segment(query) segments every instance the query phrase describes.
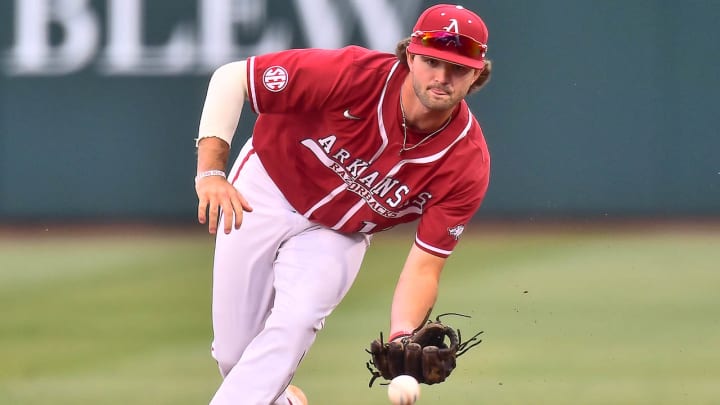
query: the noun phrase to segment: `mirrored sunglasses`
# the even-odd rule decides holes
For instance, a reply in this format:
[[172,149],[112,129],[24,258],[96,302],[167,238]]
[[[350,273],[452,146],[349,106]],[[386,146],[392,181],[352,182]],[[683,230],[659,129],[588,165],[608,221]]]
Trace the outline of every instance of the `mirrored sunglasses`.
[[440,50],[448,50],[449,47],[453,47],[456,52],[464,56],[475,59],[484,58],[487,51],[487,45],[476,41],[473,39],[464,35],[446,31],[415,31],[411,37],[424,46]]

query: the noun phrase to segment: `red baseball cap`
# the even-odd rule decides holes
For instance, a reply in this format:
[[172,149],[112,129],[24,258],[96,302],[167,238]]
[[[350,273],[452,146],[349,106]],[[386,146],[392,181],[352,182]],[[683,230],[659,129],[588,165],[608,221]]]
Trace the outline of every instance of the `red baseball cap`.
[[478,69],[483,69],[484,65],[485,54],[487,50],[488,31],[486,25],[478,15],[460,5],[438,4],[427,8],[419,17],[414,27],[408,49],[411,53],[439,59],[452,63]]

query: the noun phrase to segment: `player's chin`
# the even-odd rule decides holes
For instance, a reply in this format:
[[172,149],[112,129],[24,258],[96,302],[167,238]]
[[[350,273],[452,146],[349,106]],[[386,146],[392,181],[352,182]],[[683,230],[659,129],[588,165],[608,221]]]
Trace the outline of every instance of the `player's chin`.
[[456,102],[452,97],[448,96],[441,97],[431,97],[429,101],[430,101],[429,109],[436,111],[443,111],[451,108],[455,106]]

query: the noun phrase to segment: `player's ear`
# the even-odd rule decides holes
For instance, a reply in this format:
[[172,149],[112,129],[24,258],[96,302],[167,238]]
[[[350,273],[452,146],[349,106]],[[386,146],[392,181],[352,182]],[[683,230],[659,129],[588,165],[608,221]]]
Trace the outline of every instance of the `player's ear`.
[[412,62],[415,55],[409,52],[406,47],[405,54],[406,52],[406,59],[409,70],[412,72],[413,68],[412,67]]

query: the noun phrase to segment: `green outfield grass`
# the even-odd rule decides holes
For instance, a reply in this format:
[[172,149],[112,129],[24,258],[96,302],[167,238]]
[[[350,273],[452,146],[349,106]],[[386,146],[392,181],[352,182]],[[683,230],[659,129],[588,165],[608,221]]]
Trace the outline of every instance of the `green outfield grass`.
[[[644,225],[621,230],[577,224],[563,227],[532,226],[530,231],[497,225],[465,237],[446,267],[436,312],[466,312],[472,319],[448,319],[466,335],[484,329],[483,343],[465,355],[447,383],[423,388],[421,404],[720,404],[720,228],[692,229]],[[199,227],[186,232],[152,230],[70,233],[50,228],[15,236],[7,231],[0,238],[0,404],[45,405],[124,404],[206,404],[220,381],[208,349],[211,336],[209,315],[212,239]],[[306,392],[312,405],[387,404],[384,386],[368,387],[365,346],[382,330],[386,330],[392,289],[413,234],[410,229],[376,236],[358,281],[327,323],[294,379]]]

